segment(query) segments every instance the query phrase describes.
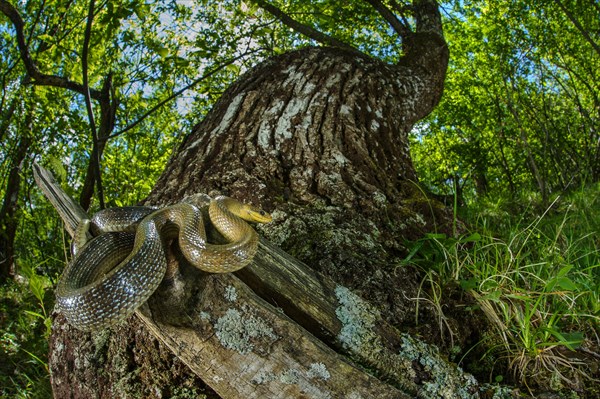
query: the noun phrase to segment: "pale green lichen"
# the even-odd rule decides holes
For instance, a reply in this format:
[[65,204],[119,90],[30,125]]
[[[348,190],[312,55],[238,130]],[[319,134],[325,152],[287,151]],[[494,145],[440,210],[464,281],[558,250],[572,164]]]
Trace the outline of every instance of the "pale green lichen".
[[[303,210],[302,215],[298,216],[293,213],[273,212],[274,218],[277,222],[262,226],[261,231],[272,241],[278,245],[284,247],[290,254],[303,260],[309,260],[315,255],[315,247],[310,243],[319,243],[318,253],[322,252],[334,254],[342,250],[346,253],[350,252],[355,259],[363,259],[365,254],[384,253],[382,244],[378,239],[380,232],[377,225],[365,218],[350,219],[342,217],[339,208],[327,206],[315,203],[308,209]],[[318,263],[320,259],[313,259]]]
[[316,378],[324,380],[328,380],[331,376],[326,366],[322,363],[311,363],[310,367],[306,375],[310,378]]
[[301,370],[294,368],[287,369],[280,373],[276,374],[270,371],[262,370],[253,377],[251,381],[256,384],[267,384],[273,381],[287,385],[297,385],[298,390],[304,393],[303,397],[312,398],[327,399],[332,398],[331,393],[323,389],[315,380],[326,380],[330,378],[330,374],[325,365],[321,363],[312,363],[308,370]]
[[237,292],[235,287],[233,286],[227,286],[225,289],[225,299],[230,302],[235,302],[237,299]]
[[515,398],[518,394],[516,393],[514,388],[511,388],[506,386],[502,386],[490,384],[482,384],[480,387],[480,392],[486,392],[488,398],[491,393],[491,399],[511,399]]
[[290,385],[291,384],[297,384],[300,380],[300,375],[299,371],[294,369],[291,369],[286,371],[279,376],[279,381],[284,384]]
[[[374,331],[376,321],[380,319],[379,311],[371,305],[345,287],[337,285],[335,292],[339,305],[335,312],[342,325],[337,338],[347,349],[360,356],[377,357],[379,361],[389,365],[391,374],[410,391],[414,390],[419,398],[472,398],[477,397],[477,382],[473,376],[464,372],[457,366],[443,359],[438,352],[437,348],[420,341],[406,334],[402,335],[402,349],[398,354],[388,353],[382,344],[381,339]],[[415,361],[430,376],[429,380],[422,381],[420,386],[410,382],[417,376],[412,365]]]
[[93,358],[100,362],[104,362],[104,358],[106,350],[107,350],[109,341],[112,333],[110,329],[103,329],[92,335],[92,340],[94,347]]
[[379,339],[373,331],[374,322],[379,318],[379,314],[378,310],[345,287],[339,285],[335,288],[335,292],[339,305],[336,309],[336,315],[342,324],[342,327],[338,335],[338,340],[347,348],[351,350],[360,352],[362,347],[368,342]]
[[380,191],[374,191],[372,195],[374,201],[378,206],[383,207],[387,202],[387,198],[384,193],[383,193]]
[[414,221],[418,224],[425,227],[426,223],[425,219],[423,215],[419,213],[415,213],[414,217]]
[[200,315],[200,318],[204,321],[210,320],[210,315],[209,313],[205,311],[201,311],[199,315]]
[[321,389],[319,386],[310,381],[312,377],[309,377],[310,369],[307,373],[293,368],[287,370],[280,374],[278,379],[282,384],[293,385],[297,385],[299,390],[305,394],[307,398],[311,398],[328,399],[332,397],[330,393]]
[[238,352],[244,354],[251,352],[255,346],[254,340],[267,338],[270,341],[276,341],[278,337],[266,321],[256,316],[249,314],[243,314],[236,309],[228,309],[225,314],[215,322],[214,327],[217,337],[224,347]]
[[372,364],[386,364],[385,371],[396,383],[400,387],[408,391],[416,391],[415,385],[412,381],[415,376],[415,372],[412,368],[410,361],[386,349],[381,338],[374,330],[375,322],[380,319],[379,311],[369,303],[358,296],[345,287],[338,285],[335,290],[339,305],[336,309],[336,315],[342,325],[337,337],[338,340],[347,350],[365,361],[367,365]]
[[[256,376],[252,378],[252,382],[259,384],[277,380],[285,384],[294,384],[299,382],[302,376],[301,372],[295,369],[289,369],[277,376],[271,372],[261,370]],[[322,363],[311,363],[311,364],[308,370],[305,374],[308,379],[315,379],[328,380],[331,376],[326,366]]]
[[262,384],[270,382],[275,380],[278,378],[271,372],[262,370],[254,376],[250,381],[256,384]]

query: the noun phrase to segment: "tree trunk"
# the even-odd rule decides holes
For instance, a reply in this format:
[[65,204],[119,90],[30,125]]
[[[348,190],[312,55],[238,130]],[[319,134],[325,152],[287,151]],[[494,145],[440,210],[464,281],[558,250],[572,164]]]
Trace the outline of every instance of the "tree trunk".
[[[145,397],[164,397],[175,392],[175,383],[183,382],[195,390],[197,375],[222,398],[300,398],[375,397],[380,398],[477,396],[475,380],[447,362],[432,348],[408,334],[417,331],[435,343],[445,334],[438,329],[436,315],[421,308],[417,327],[414,320],[419,281],[417,272],[401,264],[404,240],[417,238],[425,231],[451,232],[452,213],[422,194],[410,157],[407,136],[414,123],[429,113],[440,99],[448,58],[447,48],[440,36],[429,32],[411,37],[408,55],[400,65],[391,66],[350,51],[330,48],[308,48],[277,57],[248,72],[224,94],[211,113],[194,129],[175,154],[146,202],[155,205],[169,205],[197,192],[228,194],[271,210],[275,221],[258,231],[264,236],[254,263],[234,275],[205,275],[188,266],[173,247],[170,261],[180,264],[180,273],[166,280],[152,298],[137,313],[139,319],[106,331],[89,334],[71,329],[60,316],[56,318],[52,337],[50,363],[56,397],[125,397],[133,391]],[[448,318],[448,327],[456,345],[461,345],[470,333],[469,324]],[[165,374],[174,373],[174,383],[162,384]]]
[[[15,274],[14,265],[14,245],[18,222],[16,215],[18,207],[19,192],[21,187],[21,171],[30,146],[32,141],[28,128],[23,134],[22,134],[10,159],[9,164],[9,171],[4,192],[4,196],[0,213],[0,284]],[[25,126],[30,127],[32,115],[31,110],[28,110],[26,115]]]
[[[95,185],[98,197],[103,197],[101,174],[101,161],[103,153],[109,137],[113,131],[116,117],[116,110],[118,106],[118,100],[113,96],[112,77],[110,74],[105,78],[102,89],[98,97],[98,101],[100,108],[100,121],[97,135],[98,139],[96,143],[92,143],[92,148],[84,181],[83,186],[81,190],[79,202],[83,209],[87,210],[90,206],[94,192]],[[103,206],[103,198],[99,201],[101,201]]]

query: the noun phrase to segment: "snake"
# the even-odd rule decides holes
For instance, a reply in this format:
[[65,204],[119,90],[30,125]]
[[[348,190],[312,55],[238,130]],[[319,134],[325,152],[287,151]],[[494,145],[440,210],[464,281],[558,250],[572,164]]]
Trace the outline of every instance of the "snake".
[[[244,267],[252,261],[258,247],[258,234],[247,222],[269,223],[272,219],[271,215],[258,208],[229,197],[219,196],[213,199],[205,195],[197,204],[182,202],[159,209],[148,207],[123,207],[101,210],[90,219],[82,220],[76,230],[73,247],[74,257],[67,265],[57,285],[56,294],[58,307],[65,316],[69,324],[82,331],[89,331],[108,327],[126,319],[150,297],[159,286],[167,271],[166,244],[176,239],[181,252],[189,263],[202,271],[212,273],[231,273]],[[208,243],[204,222],[206,202],[210,221],[225,240],[224,244]],[[88,241],[89,234],[95,237]]]

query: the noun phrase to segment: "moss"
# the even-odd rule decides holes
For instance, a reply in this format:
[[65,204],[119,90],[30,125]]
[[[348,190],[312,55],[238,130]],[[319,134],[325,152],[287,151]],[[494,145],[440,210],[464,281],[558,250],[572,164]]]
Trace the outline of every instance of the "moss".
[[239,310],[230,308],[226,313],[215,322],[214,327],[217,336],[222,345],[226,348],[236,351],[241,354],[245,354],[250,352],[254,349],[257,342],[262,339],[266,339],[273,342],[279,338],[273,331],[267,322],[261,318],[250,314],[242,314]]

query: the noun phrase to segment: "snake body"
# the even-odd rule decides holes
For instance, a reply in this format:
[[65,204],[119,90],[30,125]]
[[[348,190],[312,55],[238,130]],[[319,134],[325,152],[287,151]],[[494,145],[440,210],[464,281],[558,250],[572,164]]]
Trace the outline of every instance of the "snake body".
[[211,221],[219,232],[228,242],[224,244],[212,244],[207,242],[202,210],[189,203],[181,203],[157,210],[144,207],[129,207],[109,209],[99,212],[89,221],[84,222],[77,236],[85,236],[87,228],[96,237],[78,249],[72,262],[68,264],[58,284],[56,292],[58,305],[70,324],[84,331],[110,326],[128,317],[151,296],[162,280],[167,270],[165,247],[166,241],[177,238],[180,250],[190,263],[201,270],[212,273],[226,273],[238,270],[251,262],[257,250],[259,236],[245,220],[264,223],[271,220],[270,215],[258,209],[228,197],[218,197],[209,201],[208,212]]

